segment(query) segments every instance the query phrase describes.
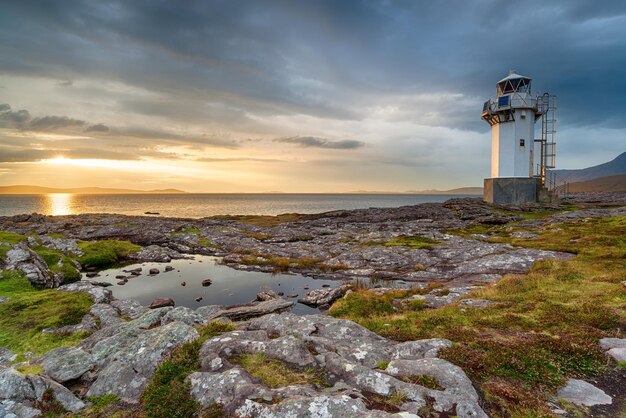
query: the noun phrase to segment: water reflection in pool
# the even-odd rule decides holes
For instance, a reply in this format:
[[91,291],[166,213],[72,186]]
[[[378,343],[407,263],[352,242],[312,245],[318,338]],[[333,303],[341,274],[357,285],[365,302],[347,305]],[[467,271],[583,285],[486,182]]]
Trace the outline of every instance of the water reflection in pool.
[[[90,280],[105,281],[115,284],[110,287],[115,297],[120,299],[129,298],[135,299],[145,305],[150,304],[156,297],[171,297],[177,305],[193,308],[206,305],[228,305],[244,303],[254,300],[261,287],[268,287],[277,292],[284,292],[286,299],[296,302],[296,298],[287,298],[287,294],[297,294],[301,297],[311,290],[320,288],[325,284],[335,288],[341,282],[334,280],[315,279],[296,274],[274,274],[258,272],[239,271],[217,263],[219,258],[209,256],[197,255],[192,259],[174,260],[169,263],[143,263],[101,271],[100,276]],[[143,268],[141,275],[131,279],[123,286],[117,284],[116,276],[131,276],[122,270],[128,271],[139,267]],[[298,314],[319,313],[318,309],[297,303],[291,311]],[[153,276],[147,275],[151,268],[159,269],[160,273]],[[201,283],[209,277],[213,284],[204,288]],[[163,270],[169,265],[175,269],[167,273]],[[195,302],[198,297],[204,298],[199,302]],[[186,282],[185,287],[180,284]]]

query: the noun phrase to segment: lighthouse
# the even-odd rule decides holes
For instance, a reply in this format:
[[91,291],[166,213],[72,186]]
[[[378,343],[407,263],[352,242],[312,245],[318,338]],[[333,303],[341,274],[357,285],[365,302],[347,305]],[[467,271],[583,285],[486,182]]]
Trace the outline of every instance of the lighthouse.
[[[555,167],[556,135],[556,97],[547,93],[540,95],[534,95],[531,89],[532,79],[510,70],[509,75],[496,83],[496,97],[484,103],[481,118],[491,126],[491,177],[485,180],[484,197],[487,202],[505,204],[518,204],[552,199],[546,184],[546,170]],[[539,135],[535,135],[535,128],[537,121],[541,121]]]

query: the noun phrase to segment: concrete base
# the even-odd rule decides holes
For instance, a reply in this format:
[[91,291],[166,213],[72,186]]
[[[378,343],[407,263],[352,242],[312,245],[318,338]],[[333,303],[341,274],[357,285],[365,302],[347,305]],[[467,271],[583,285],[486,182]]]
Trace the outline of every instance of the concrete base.
[[535,178],[488,178],[484,180],[484,200],[489,203],[518,205],[518,204],[538,202],[538,191],[540,187],[539,179]]

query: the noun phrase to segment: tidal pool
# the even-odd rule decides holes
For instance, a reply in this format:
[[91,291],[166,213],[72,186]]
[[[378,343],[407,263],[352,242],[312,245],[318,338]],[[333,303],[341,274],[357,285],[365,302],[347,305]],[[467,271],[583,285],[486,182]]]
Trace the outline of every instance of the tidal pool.
[[[226,266],[218,264],[219,258],[210,256],[196,255],[191,259],[173,260],[169,263],[146,262],[100,271],[98,277],[88,278],[83,272],[83,279],[113,283],[109,288],[117,299],[134,299],[145,305],[150,304],[157,297],[171,297],[177,306],[184,306],[192,308],[208,305],[230,305],[250,302],[256,298],[256,294],[263,288],[270,288],[276,292],[284,292],[285,299],[295,302],[312,290],[320,288],[325,284],[335,288],[342,283],[336,280],[315,279],[297,274],[276,274],[236,270]],[[319,313],[319,310],[297,302],[292,308],[292,312],[299,314]],[[141,275],[130,279],[125,285],[119,285],[116,276],[132,277],[128,271],[141,268]],[[206,279],[211,279],[212,285],[203,288],[202,281]],[[159,269],[159,274],[149,276],[149,270],[153,268]],[[165,272],[165,266],[173,266],[173,271]],[[289,298],[287,294],[296,294],[299,296]],[[199,297],[203,297],[201,301],[195,301]],[[186,285],[182,286],[183,281]]]

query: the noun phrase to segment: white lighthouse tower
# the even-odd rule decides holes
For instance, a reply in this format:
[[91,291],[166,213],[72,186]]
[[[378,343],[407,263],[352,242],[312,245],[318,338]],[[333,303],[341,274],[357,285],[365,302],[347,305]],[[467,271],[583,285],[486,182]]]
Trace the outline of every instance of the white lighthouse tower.
[[[540,96],[533,96],[531,90],[531,78],[510,71],[509,75],[496,83],[496,100],[489,99],[483,106],[482,117],[491,127],[492,152],[491,157],[491,178],[485,179],[485,200],[492,203],[515,204],[538,201],[545,194],[546,168],[554,168],[555,152],[555,121],[556,97],[546,93]],[[535,138],[535,123],[541,118],[541,137]]]

